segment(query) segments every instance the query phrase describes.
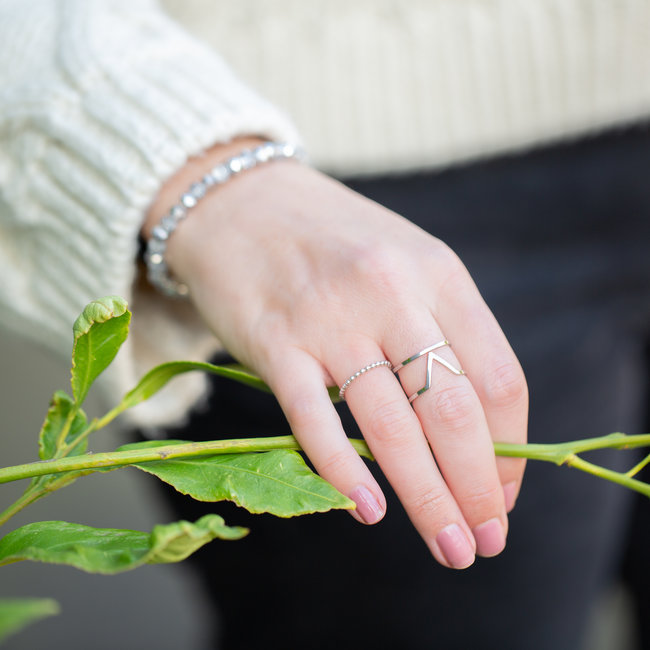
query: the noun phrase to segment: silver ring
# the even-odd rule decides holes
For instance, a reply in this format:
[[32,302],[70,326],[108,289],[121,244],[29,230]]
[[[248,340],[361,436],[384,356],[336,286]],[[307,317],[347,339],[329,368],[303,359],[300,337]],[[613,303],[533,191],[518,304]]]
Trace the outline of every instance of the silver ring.
[[398,373],[403,367],[421,357],[427,354],[427,367],[426,382],[424,386],[409,397],[409,404],[422,394],[431,388],[431,380],[433,361],[436,361],[445,367],[456,375],[465,375],[466,373],[461,369],[456,368],[444,359],[433,352],[440,348],[451,345],[448,340],[444,339],[443,340],[422,350],[396,366],[393,371],[399,380]]
[[340,388],[339,393],[339,398],[344,399],[346,398],[344,396],[345,392],[353,381],[360,376],[373,369],[379,367],[384,366],[388,366],[392,370],[392,365],[390,361],[386,360],[382,360],[369,364],[358,371],[352,375],[344,382]]

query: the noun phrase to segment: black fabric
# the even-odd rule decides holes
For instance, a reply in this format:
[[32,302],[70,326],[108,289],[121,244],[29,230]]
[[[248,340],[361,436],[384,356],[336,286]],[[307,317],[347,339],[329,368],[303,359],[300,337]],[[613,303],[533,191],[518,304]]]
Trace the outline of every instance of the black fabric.
[[[249,515],[229,504],[198,504],[172,492],[166,494],[182,517],[193,519],[206,512],[219,512],[229,523],[250,526],[251,534],[240,542],[210,544],[192,560],[218,610],[222,648],[451,649],[472,648],[577,650],[592,602],[618,569],[631,509],[632,493],[574,470],[529,461],[521,497],[512,515],[507,550],[498,558],[483,560],[462,573],[437,566],[385,482],[379,478],[390,500],[385,520],[373,528],[360,525],[344,512],[285,520]],[[352,182],[352,187],[402,214],[447,242],[463,259],[508,336],[526,371],[531,395],[530,441],[561,441],[619,431],[638,433],[644,428],[648,360],[643,354],[650,330],[650,133],[643,127],[433,174]],[[288,427],[274,399],[215,377],[209,412],[195,413],[186,431],[170,431],[169,436],[193,439],[288,434]],[[634,463],[632,452],[603,452],[594,457],[620,469]],[[339,409],[349,435],[358,434],[343,404]]]

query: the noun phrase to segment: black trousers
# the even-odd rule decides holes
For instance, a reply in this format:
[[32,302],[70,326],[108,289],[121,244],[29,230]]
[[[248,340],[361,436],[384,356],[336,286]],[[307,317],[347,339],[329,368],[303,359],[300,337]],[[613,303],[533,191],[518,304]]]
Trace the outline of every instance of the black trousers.
[[[250,526],[251,534],[243,541],[211,544],[192,559],[218,612],[220,648],[436,649],[472,648],[577,650],[592,602],[620,568],[634,497],[626,490],[568,468],[529,462],[521,495],[512,516],[507,550],[498,558],[483,560],[462,573],[437,566],[383,479],[389,502],[385,520],[375,527],[364,527],[342,512],[285,520],[250,515],[228,504],[198,504],[180,495],[167,493],[179,515],[190,520],[205,512],[219,512],[229,523]],[[620,431],[639,434],[646,425],[647,347],[650,331],[650,131],[637,128],[431,174],[351,182],[352,187],[407,217],[450,244],[461,256],[508,336],[526,372],[531,396],[530,441],[562,441]],[[192,439],[285,434],[289,429],[274,399],[216,378],[209,410],[194,414],[186,431],[169,431],[170,436]],[[634,463],[634,452],[602,452],[593,457],[620,470]],[[344,404],[339,409],[349,435],[359,435]],[[632,574],[644,571],[636,558]]]

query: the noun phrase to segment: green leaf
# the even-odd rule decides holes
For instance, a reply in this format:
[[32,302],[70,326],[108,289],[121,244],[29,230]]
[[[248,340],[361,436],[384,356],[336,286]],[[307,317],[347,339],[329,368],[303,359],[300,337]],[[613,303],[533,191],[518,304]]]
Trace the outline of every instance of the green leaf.
[[239,540],[248,534],[248,529],[241,527],[233,527],[225,525],[224,520],[218,515],[210,514],[203,517],[193,524],[186,521],[181,521],[166,525],[158,525],[152,530],[150,549],[146,560],[148,564],[176,563],[185,559],[207,543],[216,538],[227,540]]
[[[229,500],[253,513],[269,513],[281,517],[288,517],[337,509],[353,509],[355,504],[311,470],[297,452],[289,450],[277,450],[268,452],[231,454],[152,461],[134,464],[138,468],[157,477],[170,484],[178,491],[200,501],[212,502]],[[174,444],[179,441],[165,441],[166,444]]]
[[[69,395],[62,391],[56,391],[52,398],[48,412],[39,435],[39,455],[42,460],[52,459],[57,451],[57,442],[60,435],[67,422],[69,417],[73,418],[66,436],[65,443],[69,443],[88,426],[86,415],[82,410],[75,411],[75,403]],[[85,452],[88,442],[85,440],[72,450],[69,455],[77,455]]]
[[0,540],[0,565],[26,560],[69,565],[91,573],[113,574],[133,569],[146,564],[168,563],[181,561],[213,539],[239,539],[249,533],[246,528],[226,526],[221,517],[210,513],[193,523],[181,521],[170,524],[155,526],[151,533],[129,530],[92,528],[84,525],[58,521],[35,522],[13,531]]
[[204,362],[180,361],[173,361],[156,366],[143,376],[136,386],[125,395],[118,408],[124,410],[132,407],[148,399],[161,389],[173,378],[178,375],[192,371],[203,371],[222,376],[266,392],[270,392],[268,386],[258,377],[242,367],[235,365],[220,366]]
[[131,314],[127,309],[127,304],[121,297],[109,296],[89,303],[73,325],[74,340],[72,356],[71,382],[73,395],[78,405],[83,402],[91,385],[112,361],[127,337]]
[[8,636],[20,630],[30,624],[46,617],[58,614],[60,610],[57,602],[51,599],[33,598],[17,598],[13,599],[0,599],[0,642]]

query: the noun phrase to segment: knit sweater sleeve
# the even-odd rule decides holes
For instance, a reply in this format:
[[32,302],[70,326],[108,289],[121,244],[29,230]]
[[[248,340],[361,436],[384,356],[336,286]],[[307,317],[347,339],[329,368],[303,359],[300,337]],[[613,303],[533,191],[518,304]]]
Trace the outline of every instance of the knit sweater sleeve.
[[[0,0],[0,251],[0,324],[67,356],[71,348],[71,322],[87,302],[102,295],[119,294],[130,300],[134,314],[132,334],[104,381],[105,390],[114,401],[153,364],[175,358],[205,358],[218,344],[189,307],[138,289],[136,263],[138,235],[144,214],[163,183],[191,157],[213,144],[246,134],[295,141],[295,131],[285,116],[235,78],[219,56],[187,34],[159,10],[153,0]],[[135,410],[134,419],[149,426],[178,419],[202,390],[202,378],[196,376],[177,381],[167,395]]]

